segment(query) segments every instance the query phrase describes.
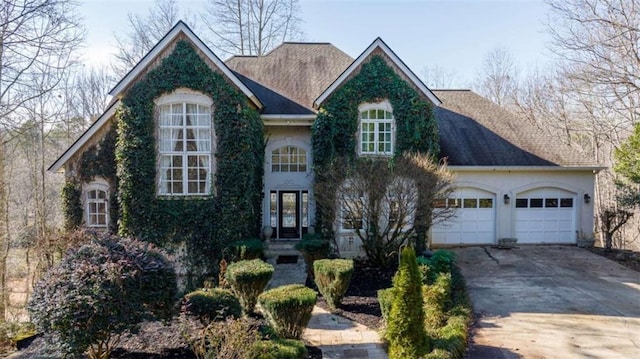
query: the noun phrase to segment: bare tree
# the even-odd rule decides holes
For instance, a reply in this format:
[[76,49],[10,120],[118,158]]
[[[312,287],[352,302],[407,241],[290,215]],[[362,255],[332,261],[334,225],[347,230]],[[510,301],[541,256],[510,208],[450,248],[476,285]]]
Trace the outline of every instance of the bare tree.
[[424,66],[421,72],[422,79],[426,85],[430,88],[435,89],[447,89],[452,87],[454,83],[458,80],[455,72],[451,70],[448,70],[438,65],[433,66]]
[[315,197],[323,232],[349,231],[361,241],[363,249],[368,259],[375,265],[386,266],[391,263],[400,246],[411,242],[418,247],[424,243],[426,233],[431,226],[435,217],[450,217],[450,210],[436,212],[432,211],[434,201],[439,198],[446,198],[452,190],[452,176],[445,166],[434,164],[428,155],[406,154],[391,162],[384,158],[358,158],[351,161],[344,159],[337,160],[327,169],[316,176]]
[[477,75],[473,88],[480,94],[501,106],[508,107],[512,105],[518,86],[518,70],[511,54],[506,48],[494,48],[485,55],[481,71]]
[[115,34],[117,51],[113,65],[113,69],[116,75],[121,78],[142,59],[142,58],[176,23],[179,19],[179,10],[175,0],[155,0],[146,16],[129,13],[128,20],[130,27],[129,31],[124,34]]
[[[83,31],[79,24],[77,13],[78,4],[70,0],[16,0],[0,2],[0,160],[0,185],[5,187],[0,189],[0,201],[6,204],[8,194],[5,173],[5,155],[3,151],[10,137],[8,132],[18,126],[20,119],[19,113],[27,103],[55,89],[64,77],[64,73],[74,61],[74,53],[83,39]],[[5,309],[6,249],[8,249],[9,234],[4,231],[9,225],[2,222],[0,226],[0,286],[2,290],[0,294],[0,319],[4,318]],[[48,74],[51,79],[44,88],[31,80],[39,74]],[[5,222],[8,218],[8,207],[4,205],[0,214],[0,221]]]
[[206,7],[206,11],[201,16],[201,20],[212,35],[211,41],[218,50],[231,55],[252,55],[261,56],[282,42],[290,40],[297,40],[303,37],[303,33],[299,26],[301,21],[299,14],[301,10],[298,0],[209,0]]

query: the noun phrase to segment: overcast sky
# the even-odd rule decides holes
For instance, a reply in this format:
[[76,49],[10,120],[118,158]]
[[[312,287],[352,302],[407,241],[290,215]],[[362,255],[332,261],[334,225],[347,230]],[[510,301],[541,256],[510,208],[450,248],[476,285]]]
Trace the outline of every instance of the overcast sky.
[[[522,73],[532,66],[542,66],[550,61],[546,28],[547,5],[541,0],[454,0],[444,1],[422,0],[407,1],[377,0],[301,0],[303,27],[308,41],[330,42],[353,57],[357,56],[379,35],[417,75],[422,77],[423,69],[428,66],[439,66],[456,74],[453,87],[467,87],[480,67],[487,52],[498,47],[504,47],[510,51]],[[145,15],[153,2],[149,0],[85,0],[81,8],[88,33],[85,61],[108,63],[113,52],[114,33],[128,30],[127,13],[136,13]],[[205,0],[178,0],[179,7],[196,14]]]

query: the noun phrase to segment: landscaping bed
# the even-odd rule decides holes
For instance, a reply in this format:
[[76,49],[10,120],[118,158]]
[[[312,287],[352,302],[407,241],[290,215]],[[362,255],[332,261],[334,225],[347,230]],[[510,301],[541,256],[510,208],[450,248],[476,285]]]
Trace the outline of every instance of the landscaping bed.
[[635,271],[640,272],[640,252],[635,252],[630,250],[618,249],[614,248],[609,252],[605,251],[605,249],[601,247],[593,247],[588,249],[590,251],[595,254],[605,257]]

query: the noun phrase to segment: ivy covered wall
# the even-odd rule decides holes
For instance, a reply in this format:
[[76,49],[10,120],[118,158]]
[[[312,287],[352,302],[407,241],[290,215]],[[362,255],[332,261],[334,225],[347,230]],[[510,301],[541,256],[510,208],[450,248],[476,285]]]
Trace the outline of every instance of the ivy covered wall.
[[369,62],[363,64],[361,70],[332,94],[321,107],[312,129],[313,156],[316,173],[337,157],[353,158],[356,154],[358,119],[358,106],[363,103],[377,103],[387,99],[391,104],[396,124],[394,156],[406,152],[430,153],[436,159],[439,152],[438,131],[432,105],[390,68],[380,55],[373,55]]
[[[111,220],[121,234],[149,241],[170,249],[186,244],[189,271],[206,275],[214,273],[223,248],[230,241],[256,236],[260,232],[264,167],[264,132],[262,122],[257,111],[251,107],[246,96],[234,87],[220,74],[212,70],[198,54],[189,42],[182,40],[177,42],[172,52],[162,60],[161,64],[147,73],[127,91],[121,99],[121,105],[116,114],[115,125],[99,145],[86,150],[77,164],[78,175],[68,181],[63,194],[66,203],[65,212],[69,228],[80,226],[82,212],[79,193],[82,183],[91,181],[95,176],[101,176],[109,182],[113,194]],[[156,131],[157,123],[154,112],[154,100],[179,88],[187,88],[210,96],[213,101],[212,115],[216,144],[215,162],[211,195],[185,198],[158,197],[156,174],[157,155]]]

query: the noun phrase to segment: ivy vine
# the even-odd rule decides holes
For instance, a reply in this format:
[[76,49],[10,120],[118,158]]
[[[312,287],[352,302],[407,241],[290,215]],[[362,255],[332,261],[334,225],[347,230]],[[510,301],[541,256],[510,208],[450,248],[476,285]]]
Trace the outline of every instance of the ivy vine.
[[321,107],[312,129],[313,156],[316,172],[321,171],[323,166],[329,164],[337,157],[354,158],[356,154],[358,120],[358,106],[363,103],[377,103],[387,99],[391,104],[396,124],[395,155],[410,152],[428,153],[436,159],[439,152],[438,131],[432,105],[390,68],[380,55],[371,56],[370,61],[362,65],[360,72],[334,92]]
[[[253,236],[259,232],[261,220],[263,165],[264,158],[263,125],[257,111],[248,104],[246,96],[230,85],[224,77],[210,68],[187,41],[177,41],[174,51],[125,93],[116,115],[118,132],[116,147],[117,176],[119,180],[118,198],[120,205],[119,230],[121,234],[134,236],[167,247],[183,242],[187,244],[191,267],[199,266],[210,272],[214,270],[222,249],[228,242]],[[195,198],[161,198],[157,197],[156,170],[156,151],[154,109],[154,99],[183,87],[206,94],[212,98],[214,105],[212,114],[217,143],[216,162],[212,195]]]

